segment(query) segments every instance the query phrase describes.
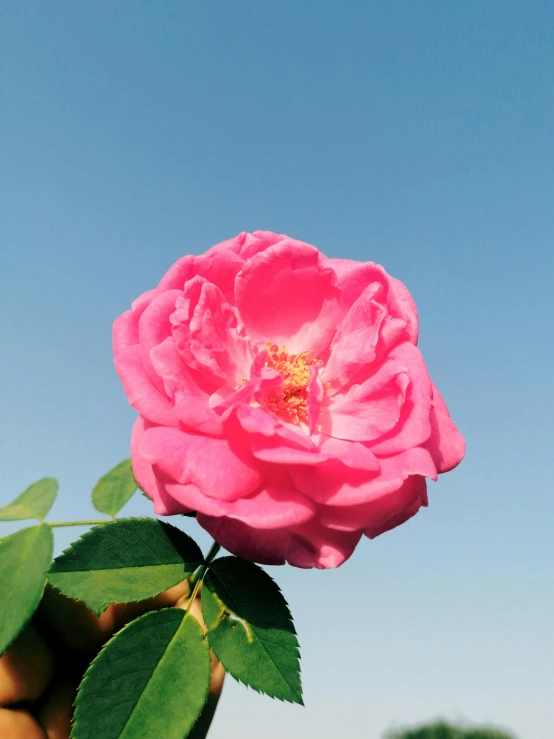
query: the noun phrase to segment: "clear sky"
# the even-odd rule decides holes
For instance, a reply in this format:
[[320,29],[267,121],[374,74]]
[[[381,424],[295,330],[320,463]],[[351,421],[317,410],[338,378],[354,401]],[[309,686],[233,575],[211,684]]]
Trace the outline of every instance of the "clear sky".
[[[553,433],[554,295],[554,4],[544,0],[417,0],[294,0],[56,1],[1,0],[0,5],[0,312],[0,408],[0,502],[5,503],[40,476],[57,475],[62,489],[53,514],[60,520],[92,516],[88,492],[98,477],[127,454],[134,412],[129,408],[111,363],[111,323],[139,293],[154,286],[173,261],[245,230],[269,229],[311,242],[330,256],[376,261],[409,286],[421,310],[421,350],[469,446],[461,467],[430,487],[430,507],[402,527],[360,547],[345,566],[331,573],[272,568],[291,605],[301,639],[306,708],[282,706],[228,681],[212,738],[377,739],[387,727],[443,716],[506,724],[522,739],[552,739],[554,680]],[[125,512],[148,515],[148,502],[136,498]],[[58,552],[79,532],[63,530],[56,538]]]

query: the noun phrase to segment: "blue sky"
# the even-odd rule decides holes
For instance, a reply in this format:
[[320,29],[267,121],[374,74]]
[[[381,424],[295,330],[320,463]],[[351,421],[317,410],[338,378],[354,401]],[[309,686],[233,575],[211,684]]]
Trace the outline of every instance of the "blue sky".
[[[376,739],[388,727],[443,715],[508,725],[523,739],[552,739],[554,728],[550,699],[554,693],[553,396],[554,71],[554,5],[540,0],[299,2],[231,1],[11,2],[0,2],[1,96],[0,137],[0,391],[2,415],[0,442],[0,502],[6,502],[40,476],[57,475],[62,490],[53,513],[58,520],[91,517],[88,494],[97,477],[126,455],[133,418],[111,364],[111,323],[141,291],[153,287],[173,261],[245,230],[270,229],[313,243],[328,255],[376,261],[408,285],[421,309],[421,350],[469,446],[462,466],[430,487],[430,507],[400,529],[361,545],[347,565],[332,573],[273,569],[292,606],[302,645],[306,708],[283,706],[228,682],[212,736]],[[126,512],[148,514],[148,503],[137,498]],[[64,530],[57,538],[58,552],[79,532]]]

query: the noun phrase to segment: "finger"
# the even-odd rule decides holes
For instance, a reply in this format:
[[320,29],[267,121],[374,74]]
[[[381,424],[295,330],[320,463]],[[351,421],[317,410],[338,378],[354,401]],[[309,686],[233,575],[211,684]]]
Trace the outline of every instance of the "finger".
[[77,691],[77,687],[76,683],[68,682],[55,683],[50,689],[37,712],[37,718],[46,735],[47,739],[69,739],[71,731],[71,723],[73,712],[73,704]]
[[51,586],[47,585],[37,613],[37,619],[41,627],[46,630],[63,645],[73,650],[84,652],[98,650],[102,645],[114,632],[115,628],[113,607],[109,607],[100,616],[96,616],[84,603],[68,598]]
[[14,643],[0,659],[0,705],[8,705],[22,701],[35,701],[42,695],[50,681],[54,670],[54,658],[51,651],[32,625],[29,624]]
[[189,581],[185,580],[173,587],[151,598],[131,603],[111,605],[98,617],[84,603],[66,597],[51,586],[47,585],[37,616],[42,627],[46,629],[65,647],[82,652],[97,651],[115,632],[134,619],[147,612],[173,605],[189,592]]
[[115,631],[118,630],[131,621],[147,612],[175,605],[181,598],[186,597],[190,590],[188,580],[184,580],[173,587],[153,597],[135,602],[123,604],[118,604],[113,606]]
[[0,737],[7,739],[45,739],[45,734],[30,714],[22,710],[16,710],[0,708]]
[[206,739],[218,704],[222,689],[225,676],[225,671],[222,665],[215,657],[212,652],[212,673],[207,702],[193,729],[189,735],[188,739]]

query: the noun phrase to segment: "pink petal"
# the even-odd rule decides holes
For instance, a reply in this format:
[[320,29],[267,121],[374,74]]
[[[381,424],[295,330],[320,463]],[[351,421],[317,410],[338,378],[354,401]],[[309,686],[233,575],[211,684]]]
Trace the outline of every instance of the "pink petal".
[[406,286],[399,280],[393,277],[389,277],[392,288],[390,301],[395,313],[397,312],[399,317],[407,321],[410,339],[412,343],[417,344],[418,338],[418,312],[415,302]]
[[343,320],[331,342],[329,359],[322,373],[323,381],[332,383],[336,387],[345,386],[355,379],[360,372],[375,360],[380,328],[386,315],[385,308],[373,299],[379,284],[372,283],[362,294],[351,307]]
[[315,431],[319,417],[321,405],[324,397],[325,391],[323,384],[320,378],[317,366],[310,366],[310,378],[307,390],[308,390],[307,404],[309,433],[312,435]]
[[257,254],[248,261],[237,277],[236,284],[237,306],[250,336],[262,343],[271,341],[279,345],[286,345],[291,352],[311,350],[316,356],[327,347],[336,327],[339,293],[336,287],[336,277],[332,269],[324,266],[318,250],[307,244],[289,239],[278,243]]
[[245,260],[250,258],[272,246],[283,241],[287,241],[288,239],[287,235],[278,234],[268,231],[257,230],[250,235],[251,238],[246,240],[239,253]]
[[113,351],[115,355],[131,346],[137,345],[139,340],[138,335],[138,313],[132,310],[128,310],[119,316],[115,321],[113,325],[112,342]]
[[143,364],[152,382],[159,390],[163,392],[163,383],[152,366],[150,355],[152,349],[160,344],[171,335],[170,315],[174,312],[176,301],[182,293],[177,290],[173,290],[156,295],[144,311],[139,321],[139,340]]
[[426,484],[425,478],[418,476],[409,476],[398,489],[369,502],[350,506],[325,506],[320,509],[319,519],[323,525],[343,531],[358,531],[362,530],[385,531],[390,520],[405,516],[408,511],[410,518],[422,505],[427,505]]
[[188,255],[178,260],[168,271],[161,280],[157,289],[158,294],[174,289],[183,290],[186,282],[196,276],[201,276],[218,287],[223,293],[227,301],[234,305],[234,293],[235,277],[244,265],[244,260],[232,251],[227,249],[213,249],[200,256]]
[[[275,414],[261,407],[249,405],[250,400],[268,394],[276,394],[282,385],[282,375],[269,368],[263,367],[258,377],[253,376],[249,383],[235,392],[216,406],[218,410],[228,408],[223,416],[228,435],[228,422],[238,423],[243,431],[247,433],[252,452],[257,459],[282,465],[293,464],[318,464],[329,459],[326,455],[319,454],[317,447],[304,432],[291,424],[281,422]],[[269,389],[263,390],[264,384],[268,385]]]
[[285,240],[287,237],[266,231],[257,231],[251,234],[244,232],[233,238],[215,245],[208,253],[212,253],[212,250],[229,250],[240,256],[242,259],[246,260],[276,243]]
[[270,393],[272,389],[282,387],[283,379],[279,372],[263,365],[267,354],[265,350],[255,355],[250,370],[250,378],[242,385],[234,389],[227,386],[220,388],[210,396],[210,406],[216,408],[221,413],[237,404],[250,404],[253,400],[258,401],[260,396]]
[[[158,474],[162,474],[166,481],[166,489],[170,490],[169,483],[174,482],[197,487],[201,496],[209,496],[227,501],[232,501],[248,495],[258,487],[262,480],[262,464],[255,460],[241,439],[230,440],[200,435],[169,428],[155,427],[145,431],[141,439],[139,450],[143,457],[155,467]],[[193,505],[189,508],[198,509]]]
[[400,510],[389,518],[382,522],[370,525],[364,532],[367,537],[371,539],[397,527],[404,523],[416,514],[421,507],[427,507],[427,496],[426,490],[422,492],[419,498],[415,498],[413,502],[402,510]]
[[124,391],[131,406],[147,419],[153,422],[168,426],[180,427],[179,417],[169,399],[153,385],[151,380],[144,367],[139,344],[124,349],[118,349],[114,359],[116,371],[123,385]]
[[314,520],[298,526],[273,530],[262,530],[249,526],[242,522],[222,517],[212,517],[198,514],[197,520],[217,542],[230,552],[238,556],[264,564],[281,565],[287,562],[295,567],[325,569],[338,567],[351,556],[361,537],[360,532],[345,532],[333,530],[324,527]]
[[315,449],[311,451],[288,445],[282,438],[276,437],[267,438],[260,435],[252,437],[251,444],[252,453],[258,459],[279,465],[318,465],[329,460],[327,455],[320,453]]
[[407,336],[412,343],[417,343],[418,329],[418,319],[416,306],[407,288],[399,281],[389,276],[382,267],[371,262],[362,263],[350,260],[340,259],[327,259],[324,264],[332,267],[337,275],[339,286],[342,292],[341,307],[343,316],[371,283],[380,283],[385,289],[385,296],[382,303],[386,306],[391,317],[401,319],[407,323]]
[[431,401],[433,389],[427,369],[420,351],[412,344],[406,342],[396,347],[390,354],[390,359],[399,363],[410,378],[410,383],[407,390],[406,399],[397,425],[388,433],[370,444],[372,451],[378,456],[388,456],[424,444],[431,434]]
[[183,294],[176,302],[176,309],[171,317],[172,331],[177,348],[185,361],[193,368],[212,378],[212,382],[217,386],[224,384],[234,388],[238,381],[248,376],[252,359],[252,351],[237,309],[227,304],[220,289],[197,276],[186,283]]
[[445,403],[437,388],[433,384],[433,404],[431,412],[431,435],[425,446],[430,452],[439,473],[448,472],[459,464],[465,455],[466,442],[452,421]]
[[132,303],[132,310],[125,312],[116,319],[113,325],[113,348],[114,354],[129,347],[139,343],[139,334],[138,327],[140,318],[145,309],[148,307],[155,292],[151,290],[144,293]]
[[180,504],[167,494],[164,485],[159,482],[150,463],[142,456],[139,450],[142,437],[146,430],[153,427],[151,423],[139,416],[134,425],[131,437],[131,450],[133,473],[138,484],[154,503],[154,514],[166,516],[187,512]]
[[380,471],[380,463],[371,449],[362,443],[338,439],[321,434],[313,438],[322,453],[330,459],[341,462],[341,464],[354,469],[369,471],[374,473]]
[[345,392],[336,394],[323,404],[320,417],[320,427],[322,432],[332,437],[355,441],[369,441],[376,440],[392,430],[398,424],[405,401],[410,381],[405,365],[395,360],[389,360],[371,377],[360,384],[351,385]]
[[132,310],[140,316],[156,295],[156,290],[152,289],[147,291],[143,293],[137,298],[132,302]]
[[209,396],[197,384],[190,371],[184,363],[176,349],[173,338],[169,337],[158,346],[152,349],[150,353],[152,366],[163,384],[164,391],[171,401],[173,414],[183,423],[192,428],[202,432],[216,434],[221,433],[223,426],[220,418],[216,411],[209,407]]
[[303,493],[315,501],[326,505],[347,506],[370,502],[399,489],[408,476],[417,475],[436,479],[437,475],[436,468],[428,451],[422,448],[410,449],[395,456],[381,459],[379,473],[374,473],[352,469],[338,462],[330,462],[317,466],[291,467],[291,476],[297,488]]
[[[171,332],[177,349],[184,362],[191,368],[200,371],[202,368],[200,363],[193,353],[191,346],[192,340],[190,326],[190,321],[194,311],[194,307],[197,305],[203,285],[206,283],[205,278],[195,276],[186,282],[183,290],[175,304],[175,309],[170,318]],[[213,384],[213,378],[211,380]]]
[[234,499],[213,498],[202,493],[198,486],[191,484],[166,483],[167,492],[182,504],[195,510],[202,514],[212,516],[224,516],[229,521],[238,521],[264,531],[301,524],[314,516],[316,508],[313,502],[295,490],[285,470],[274,470],[263,482],[257,491],[245,497]]
[[282,422],[272,413],[263,408],[248,405],[244,403],[238,403],[226,413],[234,412],[242,428],[253,436],[276,437],[283,440],[287,445],[310,451],[317,451],[317,447],[307,434],[291,424],[286,424]]

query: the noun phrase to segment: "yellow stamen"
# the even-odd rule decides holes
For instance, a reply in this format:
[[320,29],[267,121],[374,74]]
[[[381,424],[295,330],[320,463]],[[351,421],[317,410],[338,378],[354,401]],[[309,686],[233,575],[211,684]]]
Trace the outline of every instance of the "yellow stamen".
[[304,351],[297,354],[289,354],[287,347],[279,347],[275,344],[269,343],[266,346],[268,353],[265,365],[278,371],[283,378],[283,388],[282,392],[268,399],[264,405],[270,410],[286,417],[290,421],[297,424],[308,419],[307,401],[308,393],[308,385],[310,378],[310,367],[321,363],[321,361],[314,358],[311,351]]
[[[321,360],[315,359],[310,351],[304,351],[297,354],[290,354],[286,347],[280,347],[268,341],[266,345],[268,354],[264,365],[279,372],[283,379],[283,390],[277,394],[264,401],[264,407],[284,417],[290,422],[297,424],[307,421],[308,417],[307,401],[310,376],[310,367],[322,364]],[[247,380],[241,380],[238,385],[244,385]]]

